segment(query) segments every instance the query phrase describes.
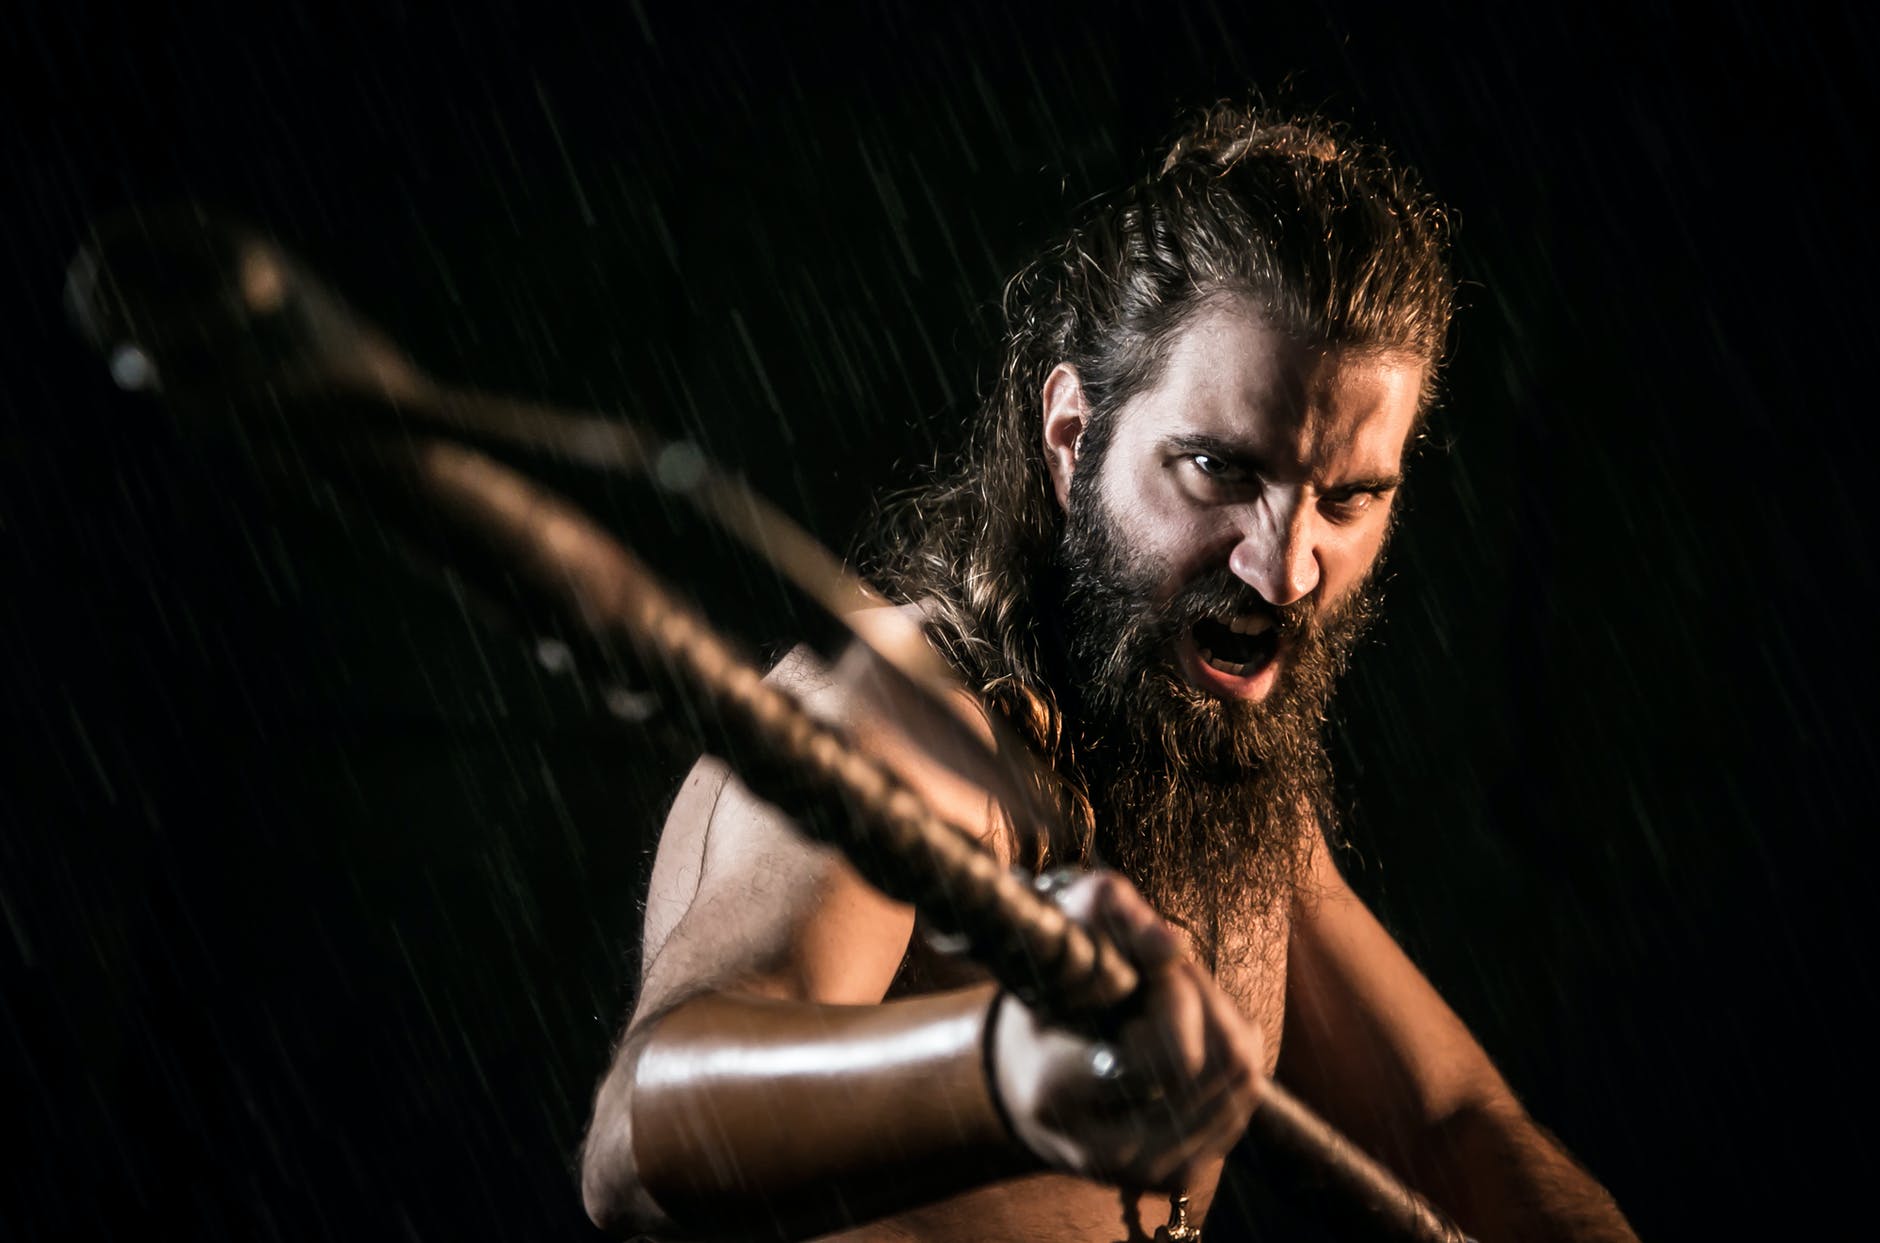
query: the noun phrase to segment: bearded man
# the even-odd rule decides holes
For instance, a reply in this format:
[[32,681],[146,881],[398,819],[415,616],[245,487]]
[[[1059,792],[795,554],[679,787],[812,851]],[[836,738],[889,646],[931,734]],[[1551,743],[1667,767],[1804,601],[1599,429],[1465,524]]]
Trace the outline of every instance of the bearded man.
[[[1142,972],[1140,1005],[1104,1042],[1054,1028],[970,967],[930,949],[911,911],[872,891],[837,855],[806,842],[713,758],[700,761],[670,812],[647,901],[642,995],[596,1103],[583,1155],[583,1193],[595,1223],[622,1235],[975,1240],[1144,1239],[1180,1192],[1203,1219],[1231,1149],[1273,1074],[1483,1239],[1632,1239],[1612,1199],[1529,1119],[1480,1047],[1338,875],[1326,838],[1334,817],[1321,729],[1332,686],[1367,619],[1406,454],[1433,395],[1452,301],[1443,213],[1400,168],[1326,124],[1217,108],[1188,127],[1155,173],[1106,201],[1007,287],[1004,365],[959,472],[900,501],[876,578],[911,612],[973,693],[957,707],[980,730],[997,713],[1047,760],[1065,833],[1049,843],[1023,841],[984,798],[886,728],[862,730],[863,742],[1005,862],[1091,868],[1060,896],[1068,911],[1110,934]],[[772,674],[836,717],[857,707],[795,658]]]

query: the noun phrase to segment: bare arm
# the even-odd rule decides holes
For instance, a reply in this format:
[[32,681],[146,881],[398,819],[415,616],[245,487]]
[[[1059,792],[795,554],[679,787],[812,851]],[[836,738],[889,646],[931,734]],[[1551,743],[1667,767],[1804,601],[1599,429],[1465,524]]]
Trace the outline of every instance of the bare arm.
[[[1072,917],[1103,925],[1144,974],[1144,1004],[1111,1036],[1117,1050],[1159,1094],[1158,1108],[1132,1120],[1119,1112],[1119,1096],[1146,1086],[1099,1075],[1089,1039],[1042,1026],[1026,1008],[986,986],[882,1003],[912,932],[913,913],[872,891],[838,855],[809,843],[711,761],[701,761],[668,819],[649,897],[642,997],[595,1103],[582,1161],[583,1194],[591,1217],[609,1232],[647,1231],[672,1236],[801,1237],[911,1208],[984,1183],[1052,1168],[1139,1188],[1178,1183],[1231,1146],[1253,1106],[1263,1057],[1258,1034],[1175,948],[1174,936],[1129,887],[1113,877],[1088,877],[1064,896]],[[999,843],[982,794],[896,761],[893,740],[870,733],[866,745],[895,767],[948,819],[983,828],[990,847]]]
[[1279,1074],[1338,1126],[1450,1212],[1466,1230],[1485,1241],[1554,1240],[1636,1243],[1635,1236],[1609,1194],[1529,1117],[1476,1041],[1338,873],[1325,842],[1316,841],[1311,883],[1297,905],[1291,938],[1286,1029]]
[[[583,1159],[583,1191],[592,1218],[609,1232],[744,1233],[763,1227],[788,1235],[813,1233],[928,1200],[1026,1164],[991,1104],[981,1069],[981,1041],[991,994],[986,988],[880,1005],[912,930],[912,913],[881,898],[829,851],[809,845],[708,760],[701,762],[668,823],[648,910],[649,940],[642,998],[597,1100]],[[658,935],[663,906],[678,904],[694,868],[697,888],[664,937]]]
[[[913,913],[870,889],[836,853],[807,841],[775,811],[751,796],[720,761],[707,758],[694,767],[668,818],[648,895],[640,999],[609,1073],[600,1087],[583,1155],[583,1192],[592,1218],[609,1231],[650,1230],[672,1234],[747,1230],[756,1221],[789,1234],[809,1232],[944,1194],[961,1178],[986,1178],[986,1159],[1022,1162],[985,1090],[979,1049],[991,993],[985,989],[881,1006],[913,930]],[[795,661],[772,676],[834,713],[841,707]],[[916,1170],[956,1172],[923,1184]],[[954,1149],[974,1160],[945,1160]]]

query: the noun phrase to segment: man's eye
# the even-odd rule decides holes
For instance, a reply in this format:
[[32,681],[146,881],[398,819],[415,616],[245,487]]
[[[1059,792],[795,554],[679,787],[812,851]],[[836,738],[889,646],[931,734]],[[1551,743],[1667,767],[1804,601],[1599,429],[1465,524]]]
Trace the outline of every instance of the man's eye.
[[1219,458],[1206,454],[1192,454],[1189,459],[1198,472],[1209,479],[1222,482],[1234,482],[1245,478],[1245,473],[1241,469]]
[[1323,497],[1320,502],[1321,511],[1335,522],[1348,522],[1354,520],[1367,510],[1373,501],[1377,499],[1376,494],[1369,492],[1356,493]]

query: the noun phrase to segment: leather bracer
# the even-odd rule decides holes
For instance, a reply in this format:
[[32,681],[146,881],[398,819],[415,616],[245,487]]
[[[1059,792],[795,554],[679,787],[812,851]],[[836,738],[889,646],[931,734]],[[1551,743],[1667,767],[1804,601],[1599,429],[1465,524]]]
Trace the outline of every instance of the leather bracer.
[[658,1020],[637,1052],[629,1106],[631,1145],[638,1184],[669,1220],[687,1233],[826,1231],[926,1203],[982,1183],[1038,1170],[1038,1161],[1011,1136],[986,1077],[983,1052],[993,988],[981,987],[870,1006],[823,1006],[721,994],[695,998]]

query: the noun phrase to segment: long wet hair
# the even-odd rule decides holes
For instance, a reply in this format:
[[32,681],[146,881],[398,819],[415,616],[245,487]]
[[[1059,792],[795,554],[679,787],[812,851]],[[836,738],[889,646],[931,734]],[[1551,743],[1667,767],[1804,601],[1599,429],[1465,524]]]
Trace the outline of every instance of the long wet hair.
[[1047,791],[1069,832],[1045,852],[1087,858],[1094,816],[1050,675],[1041,611],[1053,606],[1044,590],[1065,530],[1042,445],[1042,388],[1060,362],[1076,368],[1090,412],[1082,449],[1090,462],[1101,462],[1120,407],[1155,383],[1172,340],[1193,312],[1217,298],[1236,298],[1274,328],[1304,343],[1404,355],[1426,364],[1425,407],[1431,402],[1454,297],[1447,261],[1448,215],[1388,153],[1317,117],[1284,117],[1254,108],[1220,105],[1189,119],[1153,172],[1093,204],[1083,219],[1010,280],[1001,299],[1005,338],[996,379],[978,412],[965,452],[950,473],[886,502],[865,569],[894,600],[922,604],[930,638],[983,702],[1006,717],[1057,772],[1061,787]]

